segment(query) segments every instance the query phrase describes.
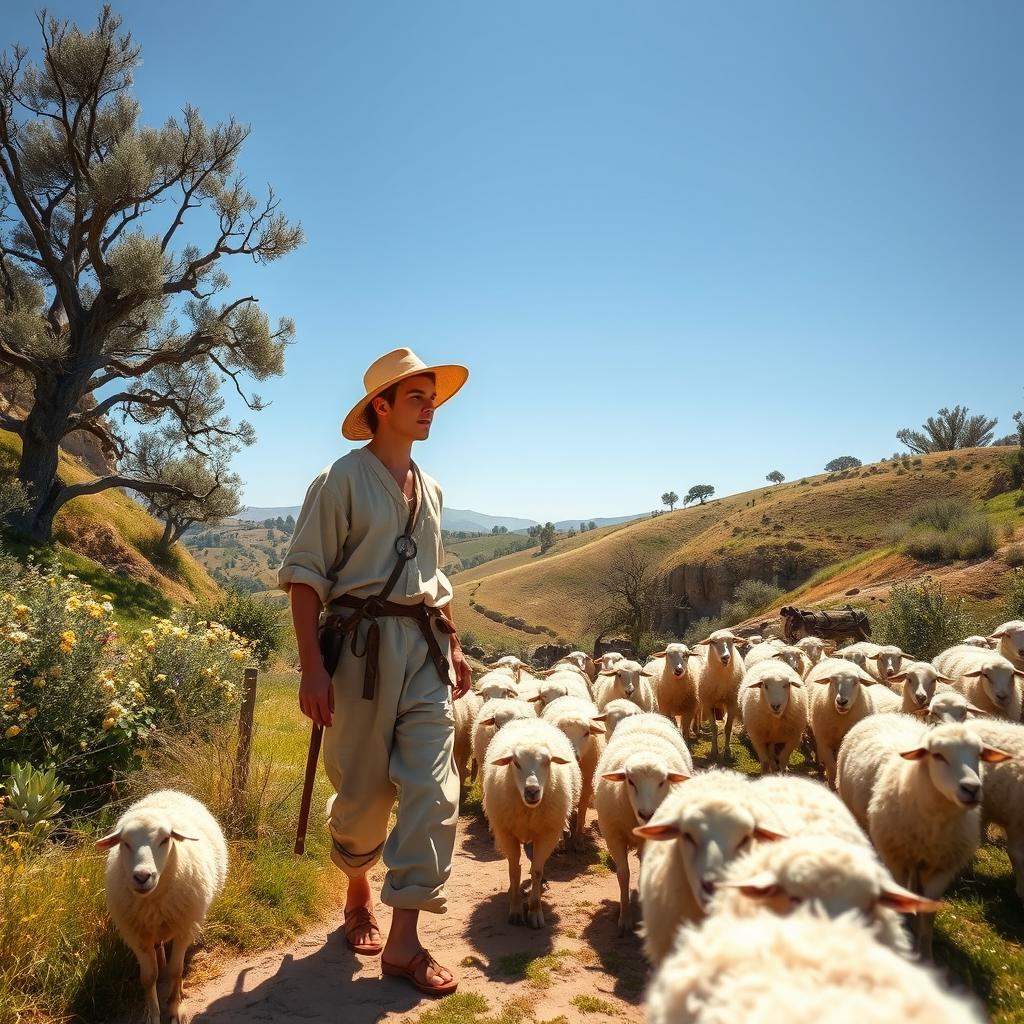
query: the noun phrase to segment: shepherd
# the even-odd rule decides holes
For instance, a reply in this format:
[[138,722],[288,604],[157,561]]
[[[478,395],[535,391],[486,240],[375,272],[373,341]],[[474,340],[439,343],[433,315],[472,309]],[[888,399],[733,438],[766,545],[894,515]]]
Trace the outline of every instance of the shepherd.
[[[332,860],[349,877],[344,912],[346,942],[356,954],[382,957],[382,974],[405,978],[421,991],[438,997],[456,991],[458,980],[423,947],[418,935],[419,912],[444,913],[454,850],[460,780],[453,766],[454,702],[471,687],[471,671],[462,654],[451,611],[452,585],[442,570],[442,489],[411,460],[412,443],[427,440],[436,410],[458,392],[469,376],[462,365],[428,365],[405,347],[378,358],[364,374],[364,394],[345,418],[340,431],[347,440],[369,440],[322,471],[309,487],[277,580],[289,597],[301,671],[299,706],[312,721],[315,742],[323,731],[323,766],[335,790],[327,805]],[[378,926],[367,873],[382,857],[387,870],[379,899],[394,910],[386,943]],[[388,822],[397,797],[396,823],[388,834]]]

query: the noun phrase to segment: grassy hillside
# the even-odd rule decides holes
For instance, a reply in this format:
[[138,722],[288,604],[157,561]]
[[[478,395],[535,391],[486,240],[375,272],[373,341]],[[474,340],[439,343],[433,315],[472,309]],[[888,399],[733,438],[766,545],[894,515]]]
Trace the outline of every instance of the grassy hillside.
[[[141,620],[152,614],[166,614],[172,603],[192,602],[214,596],[218,588],[207,572],[185,551],[177,547],[169,560],[157,559],[156,549],[163,527],[135,501],[120,490],[110,489],[99,493],[75,499],[58,512],[55,523],[53,552],[64,566],[100,590],[114,594],[117,607],[136,609],[135,617]],[[9,432],[0,430],[0,473],[13,474],[20,454],[20,438]],[[92,479],[92,475],[71,457],[61,452],[59,472],[64,480],[74,483]],[[16,554],[25,557],[36,549],[14,538],[5,538],[5,545]]]
[[[878,562],[892,547],[892,529],[914,504],[934,497],[948,497],[964,504],[985,506],[996,521],[1011,528],[1024,523],[1024,510],[1013,505],[1005,462],[1010,449],[974,449],[872,465],[844,474],[823,474],[773,487],[765,487],[633,523],[588,533],[558,544],[543,557],[533,550],[490,562],[459,575],[456,581],[456,621],[485,645],[506,646],[540,641],[522,632],[490,621],[479,612],[480,607],[523,618],[530,625],[545,627],[576,644],[593,642],[592,609],[604,599],[601,582],[628,544],[648,556],[678,594],[685,578],[687,590],[727,594],[736,582],[751,577],[769,580],[797,593],[818,573],[814,601],[825,601],[843,594],[842,571],[872,561],[880,581],[922,570],[913,560],[897,555],[892,563]],[[998,598],[998,565],[979,573],[961,564],[957,571],[945,570],[952,583],[965,585],[968,599],[981,602]]]

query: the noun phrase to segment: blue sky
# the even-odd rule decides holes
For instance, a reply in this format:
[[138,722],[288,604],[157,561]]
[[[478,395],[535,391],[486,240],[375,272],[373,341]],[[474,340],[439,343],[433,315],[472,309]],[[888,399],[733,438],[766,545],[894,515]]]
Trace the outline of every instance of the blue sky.
[[[145,121],[157,124],[191,100],[211,123],[232,113],[253,128],[240,164],[254,190],[270,181],[309,237],[301,251],[268,268],[228,262],[238,295],[252,289],[271,316],[290,314],[298,325],[285,376],[258,388],[273,404],[254,419],[260,440],[236,460],[250,505],[298,504],[312,475],[347,449],[337,425],[360,393],[365,367],[383,351],[407,344],[429,361],[464,361],[473,371],[467,388],[437,415],[432,438],[415,456],[443,485],[447,505],[539,519],[623,514],[657,507],[661,492],[708,481],[722,494],[759,485],[771,468],[798,479],[841,453],[872,460],[899,449],[895,431],[957,401],[1000,418],[997,434],[1010,432],[1012,411],[1023,407],[1024,134],[1022,126],[1024,7],[1016,3],[618,2],[197,3],[116,3],[144,52],[136,87]],[[5,5],[3,39],[37,43],[32,4]],[[99,5],[64,0],[52,12],[91,24]]]

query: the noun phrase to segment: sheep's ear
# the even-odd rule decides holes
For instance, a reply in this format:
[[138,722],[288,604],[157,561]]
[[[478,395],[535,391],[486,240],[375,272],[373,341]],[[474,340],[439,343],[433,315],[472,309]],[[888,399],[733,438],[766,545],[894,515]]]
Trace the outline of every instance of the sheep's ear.
[[647,678],[655,678],[655,673],[645,671],[641,671],[640,675]]
[[816,678],[815,682],[822,684],[830,684],[833,677],[829,676],[827,677],[820,677]]
[[999,640],[1007,635],[1007,631],[1003,630],[1000,630],[990,634],[986,637],[987,640],[994,641]]
[[667,656],[667,650],[663,650],[663,651],[651,654],[650,657],[653,658],[659,658]]
[[911,710],[910,714],[915,716],[922,717],[930,712],[930,708],[926,706],[924,707],[918,707]]
[[908,677],[905,672],[899,672],[889,677],[889,682],[904,682]]
[[987,763],[999,763],[1013,759],[1013,755],[997,748],[986,746],[981,750],[980,759]]
[[789,685],[792,687],[802,688],[802,682],[798,680],[791,680]]
[[669,772],[666,777],[668,781],[675,784],[687,781],[691,776],[678,772]]
[[513,759],[512,755],[506,755],[491,761],[492,766],[506,766],[511,763]]
[[661,825],[650,825],[640,826],[633,829],[633,834],[641,838],[657,841],[666,841],[678,838],[680,834],[678,826],[671,824],[665,824]]
[[866,655],[867,660],[877,661],[881,659],[883,655],[880,653],[875,654]]
[[551,763],[561,765],[565,765],[573,763],[569,760],[556,755],[551,757]]
[[599,676],[609,677],[614,676],[618,674],[615,669],[607,669],[599,672]]
[[763,681],[758,681],[753,683],[747,684],[747,689],[763,689]]
[[938,911],[943,905],[941,901],[932,900],[914,893],[894,883],[887,886],[881,891],[878,902],[882,906],[895,910],[901,913],[933,913]]
[[978,670],[974,670],[962,673],[964,678],[979,678],[985,675],[985,672],[982,668]]
[[171,829],[171,837],[178,841],[199,841],[199,837],[184,833],[176,829]]
[[788,836],[782,833],[759,826],[754,828],[753,837],[763,841],[774,841],[789,838]]
[[1014,677],[1019,679],[1024,680],[1024,671],[1014,671]]
[[694,646],[708,646],[712,643],[710,639],[705,639],[697,642]]
[[592,721],[599,722],[606,722],[608,716],[606,712],[605,712],[593,717]]
[[949,684],[953,684],[955,681],[953,678],[946,675],[936,673],[936,680]]
[[983,710],[969,703],[967,705],[967,711],[976,715],[984,717],[991,717],[989,712]]
[[605,734],[606,730],[596,719],[592,719],[590,727],[590,735],[601,735]]
[[744,895],[754,898],[762,898],[771,897],[779,894],[781,890],[776,876],[773,872],[765,871],[742,881],[718,883],[720,887],[737,889]]
[[477,724],[487,726],[491,726],[495,724],[495,720],[494,716],[488,717],[490,718],[480,720]]
[[626,781],[627,776],[625,771],[614,771],[602,775],[602,778],[608,781],[618,782],[622,782]]
[[915,761],[919,760],[927,756],[928,750],[922,746],[914,749],[901,752],[899,756],[904,759]]
[[103,850],[109,850],[119,843],[121,836],[121,830],[118,830],[100,839],[95,841],[94,845],[96,849]]
[[542,694],[538,694],[529,698],[527,702],[534,703],[544,703],[544,698]]

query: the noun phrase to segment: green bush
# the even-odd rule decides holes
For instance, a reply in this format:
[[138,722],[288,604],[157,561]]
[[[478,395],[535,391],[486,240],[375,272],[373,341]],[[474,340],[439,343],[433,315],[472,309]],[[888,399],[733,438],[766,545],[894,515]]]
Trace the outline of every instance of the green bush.
[[927,577],[923,581],[893,585],[886,608],[875,617],[873,624],[873,639],[882,644],[893,644],[923,660],[930,660],[941,651],[978,631],[977,625],[964,609],[962,598],[947,596],[931,578]]
[[726,628],[733,624],[720,617],[705,617],[693,621],[684,632],[683,639],[687,644],[692,645],[698,641],[703,639],[716,630]]
[[1024,569],[1018,568],[1011,573],[1007,594],[1007,619],[1024,619]]
[[995,526],[985,512],[975,511],[952,499],[930,499],[915,506],[906,521],[891,528],[886,534],[892,542],[899,543],[904,552],[919,560],[937,562],[972,559],[991,555],[997,548],[997,535]]
[[255,660],[265,665],[272,655],[281,650],[285,640],[286,627],[280,607],[244,592],[236,587],[231,587],[219,599],[200,608],[196,613],[196,619],[220,623],[250,642]]
[[1016,544],[1007,549],[1004,556],[1007,565],[1012,568],[1017,568],[1024,567],[1024,545]]

